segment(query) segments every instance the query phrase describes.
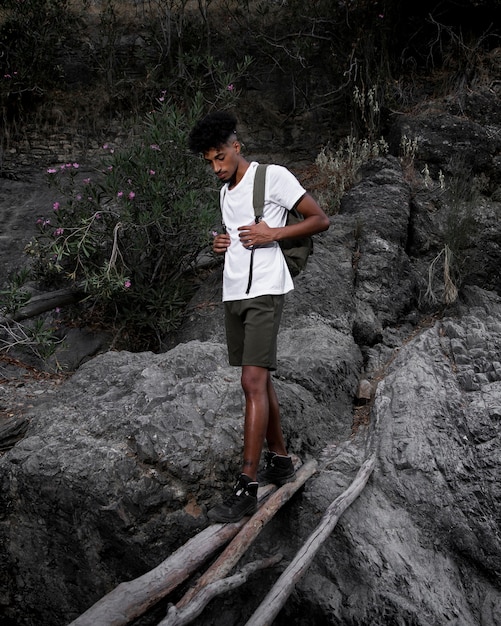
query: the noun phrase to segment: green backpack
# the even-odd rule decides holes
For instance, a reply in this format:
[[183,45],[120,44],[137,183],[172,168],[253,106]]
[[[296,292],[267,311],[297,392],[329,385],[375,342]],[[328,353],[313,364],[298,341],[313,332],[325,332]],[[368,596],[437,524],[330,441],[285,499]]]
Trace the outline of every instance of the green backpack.
[[[283,240],[279,242],[290,272],[293,277],[297,276],[306,266],[309,257],[313,250],[313,240],[311,236],[306,237]],[[258,164],[256,171],[253,192],[253,201],[256,224],[260,221],[264,207],[265,195],[265,181],[267,164]],[[300,212],[294,208],[287,211],[287,225],[298,223],[304,219]]]

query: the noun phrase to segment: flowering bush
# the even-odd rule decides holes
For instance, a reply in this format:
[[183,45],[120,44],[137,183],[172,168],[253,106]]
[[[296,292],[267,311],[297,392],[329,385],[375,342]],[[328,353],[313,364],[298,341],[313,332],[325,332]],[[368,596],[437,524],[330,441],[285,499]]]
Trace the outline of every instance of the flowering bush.
[[194,123],[202,114],[202,98],[198,96],[189,110],[182,110],[164,97],[159,100],[157,108],[148,114],[128,146],[104,145],[102,163],[93,176],[81,175],[79,163],[69,163],[47,169],[48,181],[60,191],[60,197],[38,221],[40,233],[29,246],[37,278],[56,285],[69,284],[84,292],[86,308],[79,307],[79,315],[92,308],[94,324],[99,310],[102,323],[115,330],[118,344],[153,350],[169,330],[177,325],[189,293],[197,257],[208,244],[218,211],[217,196],[213,179],[202,160],[188,153],[187,134]]

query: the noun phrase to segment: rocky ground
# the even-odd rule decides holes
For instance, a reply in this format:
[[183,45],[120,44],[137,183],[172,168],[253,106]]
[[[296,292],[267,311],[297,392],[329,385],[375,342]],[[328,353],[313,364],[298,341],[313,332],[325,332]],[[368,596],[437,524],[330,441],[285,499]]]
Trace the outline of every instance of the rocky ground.
[[56,392],[58,387],[65,378],[65,376],[42,372],[31,366],[3,353],[0,357],[0,431],[6,420],[16,417],[22,417],[26,411],[33,408],[33,401],[45,394],[52,394]]

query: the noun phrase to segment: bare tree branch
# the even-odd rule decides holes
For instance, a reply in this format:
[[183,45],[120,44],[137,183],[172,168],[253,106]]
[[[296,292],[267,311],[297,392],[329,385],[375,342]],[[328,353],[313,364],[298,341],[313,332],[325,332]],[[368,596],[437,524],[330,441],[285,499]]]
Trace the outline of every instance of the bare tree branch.
[[251,574],[259,570],[270,567],[278,563],[282,557],[281,553],[266,559],[255,561],[246,565],[238,572],[232,576],[220,580],[216,580],[204,587],[196,597],[186,607],[179,609],[173,605],[169,608],[167,618],[160,622],[161,626],[183,626],[190,623],[201,614],[206,605],[215,597],[240,586],[246,582]]
[[347,509],[363,490],[375,466],[376,456],[374,452],[363,464],[350,486],[337,498],[331,504],[326,511],[320,523],[299,551],[294,559],[277,581],[264,600],[247,623],[246,626],[269,626],[285,603],[298,581],[302,577],[325,540],[329,537],[343,512]]

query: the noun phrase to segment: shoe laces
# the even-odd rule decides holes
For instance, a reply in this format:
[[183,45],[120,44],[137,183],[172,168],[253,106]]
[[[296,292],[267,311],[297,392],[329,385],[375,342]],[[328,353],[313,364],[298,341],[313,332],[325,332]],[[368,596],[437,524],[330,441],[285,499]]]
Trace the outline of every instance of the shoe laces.
[[223,501],[224,506],[230,507],[237,503],[244,497],[250,495],[246,489],[244,485],[236,485],[233,492]]
[[265,461],[264,465],[265,469],[267,469],[274,466],[273,460],[275,459],[276,454],[274,454],[268,453],[265,457]]

